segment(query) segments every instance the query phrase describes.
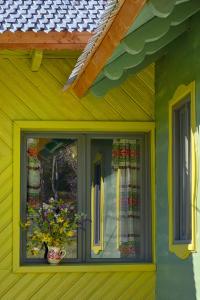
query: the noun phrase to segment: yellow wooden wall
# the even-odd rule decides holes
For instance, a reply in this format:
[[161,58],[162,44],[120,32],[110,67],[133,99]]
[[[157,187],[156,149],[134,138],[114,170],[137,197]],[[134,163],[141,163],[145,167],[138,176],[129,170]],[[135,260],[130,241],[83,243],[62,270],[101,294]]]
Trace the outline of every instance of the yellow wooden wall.
[[80,100],[70,92],[63,93],[62,88],[71,69],[75,62],[74,55],[65,54],[68,58],[63,59],[63,54],[59,56],[51,53],[45,53],[39,72],[31,72],[31,63],[30,54],[25,52],[5,52],[0,52],[0,298],[5,300],[44,299],[52,300],[57,299],[79,299],[110,300],[115,299],[154,300],[155,276],[154,272],[119,272],[87,273],[44,273],[38,274],[30,273],[16,274],[12,272],[12,146],[13,142],[12,133],[14,120],[84,120],[137,121],[152,121],[154,117],[154,66],[149,67],[136,76],[130,78],[118,88],[111,91],[103,98],[96,98],[91,94]]

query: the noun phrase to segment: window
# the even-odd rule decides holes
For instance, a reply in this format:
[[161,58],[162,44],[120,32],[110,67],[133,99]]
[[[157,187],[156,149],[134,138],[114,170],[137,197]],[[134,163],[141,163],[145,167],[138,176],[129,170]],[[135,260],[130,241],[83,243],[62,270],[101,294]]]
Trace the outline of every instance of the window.
[[185,98],[179,105],[173,107],[173,173],[174,183],[173,187],[174,207],[174,242],[191,243],[191,137],[190,130],[191,126],[190,115],[190,97]]
[[[44,207],[50,206],[53,201],[62,200],[61,206],[70,211],[72,216],[78,213],[82,213],[86,215],[80,228],[74,230],[65,246],[66,254],[63,263],[134,262],[150,262],[152,255],[151,220],[150,161],[151,154],[150,147],[150,139],[147,133],[126,134],[106,133],[102,134],[55,132],[36,132],[21,131],[21,153],[20,166],[21,172],[20,176],[21,180],[20,195],[21,202],[20,207],[22,222],[26,222],[28,215],[27,206],[39,211]],[[21,265],[45,263],[45,245],[37,254],[33,253],[34,241],[30,239],[30,228],[26,230],[20,229],[20,257]],[[32,243],[31,247],[26,248]]]
[[[13,271],[22,273],[33,272],[96,272],[131,271],[155,271],[155,156],[155,145],[154,134],[155,124],[151,122],[130,122],[58,121],[15,121],[13,131]],[[67,254],[58,267],[48,265],[44,257],[46,253],[44,247],[35,257],[27,246],[29,242],[30,227],[24,229],[24,225],[30,212],[27,211],[28,202],[34,210],[40,209],[43,204],[47,209],[56,195],[64,201],[63,210],[69,205],[71,215],[82,212],[88,216],[82,228],[74,228],[70,234],[70,243],[64,246]],[[121,156],[116,154],[135,153],[131,147],[135,147],[141,150],[139,154],[135,156],[134,162],[128,154],[126,161],[121,160]],[[137,184],[130,185],[131,197],[138,195],[137,199],[128,201],[129,179]],[[30,154],[35,155],[35,164],[34,168],[28,168]],[[57,156],[59,152],[66,158],[61,162]],[[124,151],[122,145],[129,145],[130,151]],[[125,219],[133,220],[132,216],[137,216],[134,221],[124,223]],[[125,216],[133,212],[130,219]],[[32,183],[35,188],[31,195]],[[36,172],[29,175],[31,169]],[[123,167],[126,162],[126,173]],[[135,174],[131,178],[128,174]],[[128,202],[128,206],[121,205]],[[127,176],[125,181],[124,172]],[[69,162],[66,157],[70,157]]]
[[181,86],[178,88],[169,104],[169,249],[182,259],[187,258],[190,253],[195,250],[196,245],[195,238],[195,221],[196,217],[195,206],[196,197],[195,174],[195,107],[194,96],[195,86],[194,88],[194,82],[186,86]]

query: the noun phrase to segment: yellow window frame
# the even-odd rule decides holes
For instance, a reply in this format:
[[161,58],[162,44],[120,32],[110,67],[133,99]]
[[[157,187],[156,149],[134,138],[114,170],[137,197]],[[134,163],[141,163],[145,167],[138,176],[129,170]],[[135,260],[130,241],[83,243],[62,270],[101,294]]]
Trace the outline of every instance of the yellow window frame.
[[[155,263],[155,122],[112,122],[104,121],[106,122],[96,121],[15,121],[13,129],[13,271],[21,273],[38,272],[36,273],[69,272],[114,272],[118,271],[123,272],[155,271],[156,268]],[[151,236],[152,244],[152,263],[126,263],[122,264],[118,263],[114,264],[80,264],[51,266],[52,265],[34,265],[24,266],[20,265],[20,159],[21,137],[21,132],[37,132],[77,132],[122,133],[144,132],[150,134],[150,157],[151,179],[151,203],[152,211],[151,215],[152,223],[152,232]]]
[[[187,85],[181,85],[178,87],[169,103],[169,141],[168,164],[168,184],[169,188],[168,192],[169,208],[169,250],[173,253],[178,257],[182,259],[186,259],[191,253],[196,251],[196,173],[197,169],[196,148],[196,128],[195,105],[195,83],[194,81]],[[191,102],[191,163],[192,167],[191,182],[191,227],[192,235],[191,242],[186,244],[187,243],[174,243],[174,212],[173,189],[173,110],[174,106],[181,102],[185,98],[189,95],[190,96]]]

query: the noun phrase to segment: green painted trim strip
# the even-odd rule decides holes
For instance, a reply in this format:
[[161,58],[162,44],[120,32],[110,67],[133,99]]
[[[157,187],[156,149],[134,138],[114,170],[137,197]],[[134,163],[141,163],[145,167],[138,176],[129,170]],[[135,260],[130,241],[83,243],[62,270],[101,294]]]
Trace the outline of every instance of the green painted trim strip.
[[[134,31],[127,35],[118,47],[110,60],[112,62],[107,64],[102,72],[98,77],[92,88],[92,91],[95,95],[100,96],[104,95],[110,88],[117,85],[125,80],[130,69],[132,69],[131,73],[135,73],[143,67],[147,66],[144,62],[153,62],[153,60],[147,57],[152,55],[164,48],[184,32],[188,29],[187,19],[196,13],[200,10],[200,2],[197,0],[191,0],[189,1],[185,1],[174,7],[170,15],[163,19],[155,17]],[[159,53],[154,58],[160,57]],[[111,81],[116,81],[116,83],[112,83]]]
[[137,67],[137,66],[143,62],[146,56],[154,54],[158,51],[163,48],[170,43],[180,35],[187,30],[188,26],[187,22],[186,22],[169,30],[166,35],[165,35],[161,38],[155,41],[145,44],[143,51],[135,55],[130,54],[126,52],[111,65],[113,66],[107,66],[104,71],[105,76],[109,79],[114,80],[115,80],[119,79],[122,75],[124,70]]

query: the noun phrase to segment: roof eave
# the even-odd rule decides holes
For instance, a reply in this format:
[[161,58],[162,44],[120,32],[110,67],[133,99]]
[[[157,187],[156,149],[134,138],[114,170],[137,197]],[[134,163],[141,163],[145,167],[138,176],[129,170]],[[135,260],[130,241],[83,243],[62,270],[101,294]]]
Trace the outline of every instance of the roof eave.
[[125,35],[136,18],[148,0],[124,0],[120,7],[118,12],[112,20],[112,22],[107,28],[106,33],[104,32],[97,44],[94,48],[80,73],[72,85],[72,88],[78,97],[82,97],[92,85],[93,83],[118,44]]
[[45,50],[43,49],[52,50],[60,50],[64,49],[73,50],[83,50],[92,34],[92,33],[86,31],[82,32],[76,31],[71,32],[65,31],[58,32],[56,31],[51,31],[47,33],[40,31],[41,32],[28,31],[24,32],[20,31],[13,32],[7,31],[0,34],[0,49],[21,49],[25,50],[38,49]]

